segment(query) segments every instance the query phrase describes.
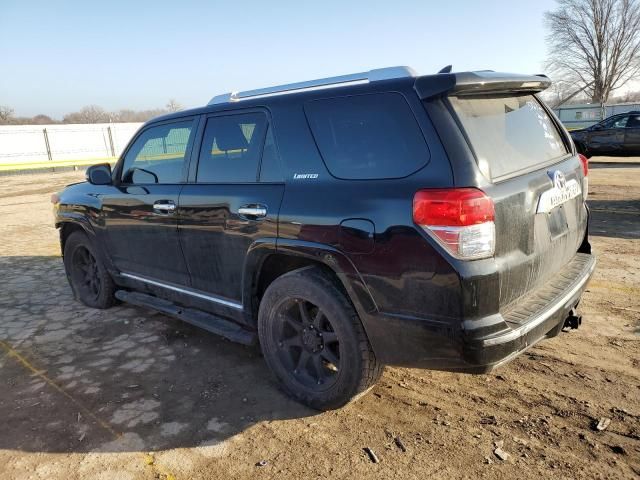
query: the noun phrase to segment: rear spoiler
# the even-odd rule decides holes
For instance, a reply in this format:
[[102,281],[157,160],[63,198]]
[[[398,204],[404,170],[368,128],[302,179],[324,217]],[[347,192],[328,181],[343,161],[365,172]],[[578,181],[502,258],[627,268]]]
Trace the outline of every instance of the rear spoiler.
[[486,71],[478,71],[476,72],[444,73],[417,77],[415,81],[414,87],[420,98],[424,100],[429,98],[446,95],[458,96],[473,95],[515,93],[537,93],[543,91],[551,85],[551,80],[544,75],[524,75]]

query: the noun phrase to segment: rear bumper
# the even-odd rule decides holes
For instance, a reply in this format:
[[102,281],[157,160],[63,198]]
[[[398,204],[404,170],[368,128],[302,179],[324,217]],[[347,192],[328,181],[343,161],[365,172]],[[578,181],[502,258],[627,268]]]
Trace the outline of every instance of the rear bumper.
[[368,319],[365,326],[374,351],[381,362],[392,365],[474,373],[484,373],[511,360],[542,339],[557,335],[564,325],[565,320],[577,305],[595,269],[596,261],[594,256],[586,253],[577,253],[573,260],[549,282],[502,313],[505,329],[484,337],[472,337],[461,328],[453,326],[451,322],[392,316],[377,316]]
[[465,342],[463,351],[465,363],[478,366],[482,370],[487,371],[509,361],[522,352],[542,339],[557,335],[564,325],[565,320],[578,303],[595,269],[596,261],[593,255],[578,253],[568,272],[563,271],[547,285],[522,301],[514,308],[508,311],[503,315],[510,329],[492,336]]

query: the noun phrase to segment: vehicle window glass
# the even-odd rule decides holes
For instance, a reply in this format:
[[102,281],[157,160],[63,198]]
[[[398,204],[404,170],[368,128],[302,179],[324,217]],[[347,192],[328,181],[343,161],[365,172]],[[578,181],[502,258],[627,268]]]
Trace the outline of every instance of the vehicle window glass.
[[627,116],[624,116],[620,117],[616,117],[609,119],[605,120],[603,123],[604,128],[625,128],[628,120],[630,118]]
[[640,115],[631,115],[628,120],[627,124],[626,125],[627,128],[639,128],[640,126]]
[[137,138],[125,157],[122,170],[122,181],[126,183],[135,183],[146,184],[159,183],[166,184],[179,183],[182,179],[183,170],[187,148],[191,139],[193,128],[193,120],[168,124],[148,128]]
[[256,182],[259,161],[261,155],[267,120],[263,113],[251,113],[208,118],[202,144],[200,151],[197,173],[197,182],[208,183],[231,183]]
[[279,158],[272,129],[269,125],[267,131],[263,151],[260,169],[260,181],[265,182],[281,182],[284,178],[281,170]]
[[480,169],[494,179],[546,163],[568,153],[561,136],[555,125],[542,106],[534,96],[526,94],[517,96],[509,95],[457,97],[448,97],[464,129],[475,152]]
[[424,166],[429,160],[429,151],[422,133],[410,108],[403,96],[396,93],[381,93],[310,101],[304,107],[314,137],[326,166],[333,176],[343,179],[367,179],[400,178],[410,175]]

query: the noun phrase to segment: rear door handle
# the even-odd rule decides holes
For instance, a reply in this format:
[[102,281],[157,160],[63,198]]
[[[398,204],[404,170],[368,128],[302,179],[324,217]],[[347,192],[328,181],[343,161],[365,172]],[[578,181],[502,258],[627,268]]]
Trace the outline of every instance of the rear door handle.
[[154,213],[158,213],[167,215],[171,214],[175,211],[176,207],[175,203],[171,200],[162,200],[154,202],[153,207]]
[[252,218],[261,218],[266,217],[267,213],[267,208],[263,205],[246,205],[238,209],[238,213],[240,216]]

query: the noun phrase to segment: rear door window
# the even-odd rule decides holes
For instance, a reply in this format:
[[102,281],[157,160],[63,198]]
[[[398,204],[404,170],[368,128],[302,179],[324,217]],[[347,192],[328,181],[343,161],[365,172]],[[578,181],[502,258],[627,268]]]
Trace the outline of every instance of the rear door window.
[[640,128],[640,115],[631,115],[626,125],[627,128]]
[[406,177],[425,166],[429,160],[429,151],[422,133],[408,104],[402,95],[397,93],[379,93],[317,100],[308,102],[304,107],[314,138],[325,163],[332,176],[343,179],[378,179]]
[[200,152],[197,170],[197,183],[244,183],[257,181],[258,167],[262,153],[262,149],[268,124],[266,115],[261,112],[250,113],[211,117],[207,121]]
[[568,151],[558,130],[553,122],[537,99],[532,95],[526,95],[452,97],[448,97],[468,137],[482,171],[493,179],[508,176],[563,157]]

